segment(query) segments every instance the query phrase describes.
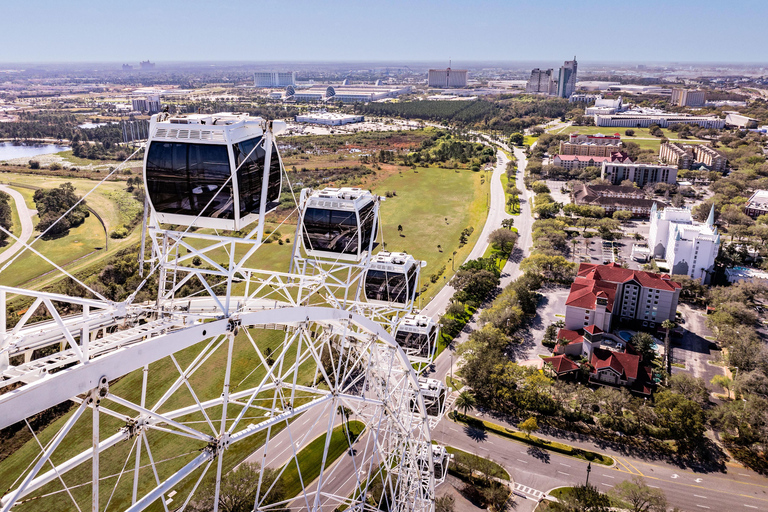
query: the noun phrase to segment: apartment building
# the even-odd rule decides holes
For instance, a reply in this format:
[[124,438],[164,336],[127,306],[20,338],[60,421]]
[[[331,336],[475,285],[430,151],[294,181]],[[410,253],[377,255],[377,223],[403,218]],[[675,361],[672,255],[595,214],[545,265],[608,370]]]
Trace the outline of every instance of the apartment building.
[[628,180],[634,183],[639,187],[643,187],[648,184],[662,182],[662,183],[675,184],[678,170],[677,166],[672,165],[631,163],[603,162],[602,167],[601,178],[608,180],[612,185],[620,185],[623,181]]
[[621,162],[632,163],[632,161],[626,153],[620,152],[614,152],[607,156],[592,156],[570,155],[555,155],[552,161],[554,165],[562,167],[568,170],[580,169],[584,169],[588,167],[601,167],[603,162]]
[[557,86],[557,96],[561,98],[569,98],[574,93],[577,75],[577,63],[575,55],[573,61],[565,61],[563,66],[560,67],[558,75]]
[[630,211],[636,217],[649,217],[653,205],[666,206],[663,202],[653,199],[647,199],[643,190],[633,187],[606,185],[590,185],[586,183],[577,183],[571,193],[571,198],[576,205],[597,206],[603,208],[607,215],[611,215],[616,211]]
[[712,208],[708,220],[704,223],[694,221],[690,209],[668,207],[660,210],[653,206],[650,216],[650,230],[648,239],[652,257],[657,258],[657,265],[667,267],[672,274],[687,275],[695,279],[701,279],[703,284],[708,284],[719,249],[720,237],[714,224],[714,205]]
[[254,87],[281,87],[294,86],[296,85],[295,72],[273,71],[260,71],[254,73]]
[[619,114],[596,114],[594,117],[596,126],[603,127],[615,127],[638,128],[642,127],[646,128],[654,124],[656,124],[663,128],[668,127],[674,124],[688,124],[697,125],[703,128],[721,129],[725,127],[727,121],[714,116],[693,116],[680,114],[660,113],[634,113],[629,111]]
[[672,143],[669,142],[661,144],[660,148],[659,157],[664,164],[675,165],[680,169],[690,169],[694,160],[694,155],[692,149],[687,145],[679,143]]
[[589,135],[574,133],[569,136],[569,141],[560,141],[559,153],[562,155],[573,155],[603,157],[610,157],[612,153],[620,152],[622,147],[620,135],[616,133],[612,135],[605,135],[601,134]]

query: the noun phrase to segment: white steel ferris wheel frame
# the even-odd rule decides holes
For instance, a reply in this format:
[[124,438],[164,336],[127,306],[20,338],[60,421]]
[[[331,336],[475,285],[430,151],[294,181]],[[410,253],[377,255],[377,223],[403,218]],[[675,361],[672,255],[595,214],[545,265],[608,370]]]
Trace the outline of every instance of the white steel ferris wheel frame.
[[[69,399],[80,405],[46,447],[39,443],[40,454],[0,500],[0,512],[5,512],[48,483],[60,481],[66,493],[73,497],[62,476],[83,463],[91,462],[92,511],[99,510],[100,461],[102,452],[132,439],[136,449],[131,511],[142,510],[160,498],[166,511],[165,496],[177,484],[205,467],[184,503],[186,507],[211,464],[216,463],[216,496],[221,482],[223,455],[231,445],[302,415],[311,418],[314,410],[332,407],[325,439],[329,439],[336,406],[349,407],[366,425],[364,456],[368,469],[356,468],[355,493],[341,495],[323,487],[323,476],[341,465],[326,468],[327,440],[319,480],[311,493],[303,482],[303,503],[296,506],[309,510],[322,509],[327,501],[365,510],[369,475],[384,473],[395,510],[432,510],[435,481],[431,452],[430,421],[411,361],[390,334],[401,315],[410,312],[412,305],[392,307],[359,302],[359,289],[370,255],[359,264],[315,261],[298,272],[271,272],[245,266],[264,241],[264,215],[255,229],[244,238],[161,229],[150,209],[144,219],[152,254],[149,261],[159,273],[158,298],[154,304],[132,302],[136,292],[124,303],[72,297],[0,286],[0,429]],[[305,386],[295,381],[299,363],[282,375],[275,368],[282,356],[272,365],[251,337],[258,364],[271,368],[259,386],[231,393],[229,385],[235,332],[253,327],[285,330],[281,355],[296,349],[296,361],[314,361],[320,374],[322,353],[334,345],[365,372],[353,382],[357,393],[331,385],[332,375],[321,375],[327,388]],[[149,431],[162,431],[204,443],[206,447],[180,470],[161,479],[146,436]],[[149,364],[170,357],[180,374],[164,396],[187,388],[196,402],[184,408],[158,412],[163,400],[153,408],[146,404],[146,381]],[[227,351],[223,390],[219,399],[198,400],[187,376],[216,349]],[[54,464],[51,457],[89,407],[92,411],[93,446],[68,460]],[[246,410],[266,410],[252,405],[256,396],[267,391],[284,396],[290,389],[290,400],[267,409],[267,419],[238,430]],[[109,382],[143,367],[144,383],[139,401],[131,401],[109,392]],[[12,330],[7,329],[6,300],[9,295],[28,297],[33,303]],[[137,491],[142,449],[146,452],[157,485],[143,495]],[[105,413],[126,423],[118,433],[102,440],[99,435],[99,417]],[[203,415],[212,432],[206,434],[177,420],[192,411]],[[184,370],[173,357],[176,352],[201,345],[194,364]],[[192,278],[200,281],[204,293],[186,297],[176,295]],[[31,358],[33,350],[59,345],[60,350],[52,355],[36,359]],[[212,251],[224,248],[230,261],[222,264],[210,256]],[[52,319],[31,324],[32,314],[42,309]],[[316,398],[294,407],[297,391]],[[206,413],[217,406],[222,409],[221,419],[216,421]],[[242,408],[235,420],[227,416],[228,406]],[[10,365],[11,358],[23,356],[23,364]],[[201,267],[191,264],[197,256],[208,265]],[[244,287],[243,295],[234,295],[234,286]],[[347,292],[358,287],[353,300]],[[294,381],[285,380],[293,370]],[[254,503],[255,510],[269,510]]]

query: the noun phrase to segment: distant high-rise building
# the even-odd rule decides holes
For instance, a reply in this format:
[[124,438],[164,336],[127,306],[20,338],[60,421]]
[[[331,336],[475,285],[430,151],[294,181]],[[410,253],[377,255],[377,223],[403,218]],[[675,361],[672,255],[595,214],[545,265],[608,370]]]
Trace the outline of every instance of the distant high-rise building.
[[295,72],[264,71],[254,72],[254,85],[257,87],[280,87],[295,86]]
[[153,63],[148,60],[146,61],[141,61],[140,64],[140,69],[143,70],[151,70],[155,68],[155,63]]
[[574,60],[570,61],[565,61],[563,66],[560,66],[557,83],[557,96],[563,98],[569,98],[571,94],[575,91],[575,87],[577,75],[577,62],[574,56]]
[[133,70],[133,66],[128,64],[123,64],[122,67],[122,71],[129,71]]
[[678,106],[703,106],[705,103],[705,92],[700,90],[695,90],[679,89],[677,88],[672,90],[671,103]]
[[455,87],[459,88],[467,86],[468,74],[467,70],[450,69],[450,67],[445,69],[429,69],[428,74],[428,87],[445,88]]
[[140,112],[145,112],[152,114],[159,113],[161,109],[161,101],[159,95],[153,95],[146,98],[136,98],[132,99],[132,110]]
[[556,82],[554,81],[552,69],[544,70],[537,68],[532,70],[531,75],[526,85],[526,93],[541,93],[549,95],[555,94],[556,90]]

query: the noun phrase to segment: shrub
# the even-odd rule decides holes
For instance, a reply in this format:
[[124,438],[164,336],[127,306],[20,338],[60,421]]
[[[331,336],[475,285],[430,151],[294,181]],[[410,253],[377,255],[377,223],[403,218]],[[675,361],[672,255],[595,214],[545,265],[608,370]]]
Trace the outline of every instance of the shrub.
[[122,239],[129,235],[129,228],[125,226],[122,226],[110,233],[110,238],[115,239]]
[[61,164],[57,163],[58,162],[54,162],[49,165],[49,169],[54,171],[59,170],[63,169],[62,168]]
[[40,164],[39,162],[34,160],[30,160],[29,163],[30,170],[31,169],[38,169],[40,168]]

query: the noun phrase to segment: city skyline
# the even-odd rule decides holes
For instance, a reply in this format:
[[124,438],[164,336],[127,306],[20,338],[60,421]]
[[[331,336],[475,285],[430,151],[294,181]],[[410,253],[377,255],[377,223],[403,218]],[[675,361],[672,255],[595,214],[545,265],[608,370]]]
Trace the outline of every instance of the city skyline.
[[[333,0],[320,9],[313,3],[301,0],[292,3],[289,12],[282,3],[269,1],[256,5],[240,0],[212,7],[210,3],[170,1],[160,4],[141,0],[107,5],[89,1],[64,9],[50,0],[35,0],[4,5],[6,19],[18,21],[6,25],[0,36],[0,63],[130,62],[149,59],[153,61],[345,62],[442,62],[451,59],[457,64],[472,62],[547,62],[576,56],[582,62],[762,63],[768,60],[761,50],[761,21],[768,18],[768,4],[754,0],[741,1],[735,14],[725,17],[715,0],[666,2],[654,0],[628,5],[602,1],[585,6],[559,0],[533,5],[518,1],[489,0],[472,3],[470,11],[466,2],[395,1],[384,4],[370,3],[361,11],[359,3],[348,0]],[[211,30],[198,30],[203,21]],[[243,25],[241,34],[233,24]],[[631,28],[654,28],[646,32]],[[160,39],[175,44],[157,44]],[[739,38],[728,38],[727,34],[738,34]]]

